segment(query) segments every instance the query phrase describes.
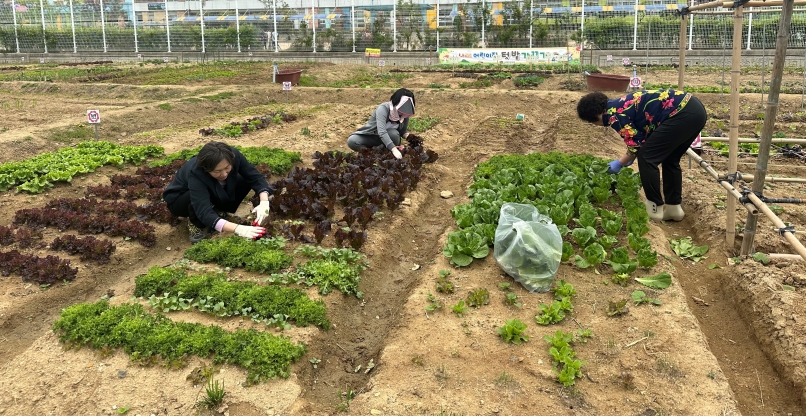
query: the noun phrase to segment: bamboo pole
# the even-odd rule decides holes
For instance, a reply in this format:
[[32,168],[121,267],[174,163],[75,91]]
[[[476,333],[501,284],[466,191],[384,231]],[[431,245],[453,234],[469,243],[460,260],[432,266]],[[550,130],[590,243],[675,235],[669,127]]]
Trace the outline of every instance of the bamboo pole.
[[711,8],[722,7],[724,1],[720,0],[716,0],[718,1],[714,1],[694,6],[691,6],[687,9],[690,11],[702,10]]
[[[802,144],[806,144],[806,139],[794,138],[771,138],[771,143],[783,143]],[[701,142],[728,142],[731,140],[729,138],[719,137],[701,137]],[[739,138],[737,143],[760,143],[760,139],[750,138]]]
[[[768,167],[773,168],[804,168],[804,166],[800,165],[779,165],[775,164],[777,165],[768,165]],[[750,165],[754,166],[757,164],[753,162],[738,162],[738,165]],[[712,160],[708,162],[715,163],[726,163],[729,161],[713,160]]]
[[[692,12],[689,14],[696,15],[718,15],[731,14],[734,12],[731,10],[716,10],[712,11],[708,10],[709,11],[702,11]],[[773,9],[762,9],[744,10],[743,13],[780,13],[781,9],[777,7]],[[806,9],[803,8],[793,9],[793,13],[806,12]]]
[[[767,171],[772,136],[775,125],[775,119],[777,114],[780,89],[790,32],[790,25],[793,6],[796,0],[785,0],[779,25],[776,43],[776,50],[771,77],[771,82],[762,130],[758,156],[752,188],[753,192],[762,192]],[[748,255],[752,250],[755,235],[757,218],[748,216],[746,221],[740,255]]]
[[[737,201],[743,195],[729,182],[720,178],[719,174],[704,160],[692,150],[688,148],[687,155],[710,175],[717,180],[720,185],[727,190],[729,194],[735,197]],[[751,204],[747,203],[743,205],[749,212],[755,215],[758,214],[758,209]]]
[[[780,0],[773,0],[769,1],[749,1],[742,6],[744,7],[770,7],[781,6],[785,3]],[[731,1],[722,1],[721,7],[726,8],[732,8],[735,2]],[[806,5],[806,0],[794,0],[793,5],[797,5],[799,6]]]
[[793,254],[785,254],[771,253],[766,256],[771,260],[784,260],[797,261],[801,261],[805,260],[801,256]]
[[679,44],[679,56],[678,79],[678,89],[683,91],[684,81],[684,74],[686,54],[685,43],[686,39],[687,23],[687,15],[683,15],[681,21],[680,25]]
[[[747,196],[752,203],[765,215],[771,220],[776,228],[780,230],[786,226],[777,215],[772,212],[766,204],[753,194],[749,193]],[[804,259],[806,259],[806,249],[793,233],[786,231],[781,234],[790,244],[798,255]]]
[[[782,183],[806,183],[806,179],[800,178],[771,177],[766,177],[765,181],[773,183],[777,182]],[[738,173],[736,180],[741,180],[749,183],[754,181],[754,177],[753,175]]]
[[[739,6],[734,11],[734,27],[732,43],[733,48],[732,55],[731,78],[730,86],[731,98],[729,135],[730,139],[729,146],[729,165],[728,170],[733,172],[737,171],[738,153],[739,119],[739,100],[740,86],[739,82],[741,62],[741,55],[743,6]],[[727,201],[726,238],[726,242],[729,248],[733,248],[735,236],[735,227],[736,221],[735,216],[737,199],[729,197]]]

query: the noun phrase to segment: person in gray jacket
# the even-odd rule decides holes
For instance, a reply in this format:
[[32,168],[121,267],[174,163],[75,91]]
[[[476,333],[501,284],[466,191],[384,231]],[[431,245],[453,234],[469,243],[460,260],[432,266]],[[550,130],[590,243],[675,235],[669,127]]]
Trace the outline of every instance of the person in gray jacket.
[[402,158],[401,138],[409,136],[407,130],[409,122],[409,118],[415,114],[415,101],[413,93],[408,89],[400,88],[391,96],[390,101],[380,104],[371,116],[366,124],[348,138],[347,144],[350,149],[357,151],[382,145],[398,159]]

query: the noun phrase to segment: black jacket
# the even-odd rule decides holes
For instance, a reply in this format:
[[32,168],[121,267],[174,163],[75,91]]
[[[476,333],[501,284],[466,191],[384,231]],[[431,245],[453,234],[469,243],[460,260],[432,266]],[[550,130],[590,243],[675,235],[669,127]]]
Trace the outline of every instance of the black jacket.
[[225,182],[225,186],[221,186],[219,182],[203,169],[196,166],[196,156],[187,161],[179,170],[172,181],[163,192],[163,200],[170,205],[181,195],[189,191],[193,210],[201,221],[212,230],[220,218],[217,213],[213,210],[213,206],[223,202],[233,202],[232,195],[239,179],[247,181],[256,194],[263,192],[273,193],[265,177],[236,149],[232,148],[234,155],[232,169]]

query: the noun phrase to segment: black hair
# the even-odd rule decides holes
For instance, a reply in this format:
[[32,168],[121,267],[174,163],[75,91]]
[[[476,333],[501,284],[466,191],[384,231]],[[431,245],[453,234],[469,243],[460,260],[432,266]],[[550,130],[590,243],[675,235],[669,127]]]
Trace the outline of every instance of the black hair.
[[403,96],[407,96],[411,98],[412,105],[416,108],[416,105],[413,92],[405,88],[401,88],[394,92],[390,99],[391,103],[395,106],[399,105],[401,101]]
[[598,92],[594,92],[586,95],[579,100],[577,108],[578,117],[585,121],[593,123],[598,122],[606,109],[608,98],[604,93]]
[[222,160],[226,160],[231,165],[234,159],[234,153],[231,147],[225,143],[221,142],[211,141],[204,145],[197,155],[196,162],[196,166],[201,168],[208,172],[213,171]]

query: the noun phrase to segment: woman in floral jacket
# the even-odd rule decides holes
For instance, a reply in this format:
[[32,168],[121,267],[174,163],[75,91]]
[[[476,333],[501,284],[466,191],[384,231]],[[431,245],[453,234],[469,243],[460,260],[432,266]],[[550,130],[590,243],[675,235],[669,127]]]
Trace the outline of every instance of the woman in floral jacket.
[[[700,100],[685,91],[669,90],[640,91],[615,99],[609,99],[601,92],[590,93],[580,99],[577,108],[579,118],[594,124],[613,127],[623,139],[628,149],[623,156],[610,162],[608,172],[617,173],[621,168],[631,165],[637,157],[640,176],[646,199],[647,212],[652,220],[682,220],[685,214],[681,207],[682,197],[682,172],[679,161],[706,125],[707,113]],[[662,165],[663,188],[661,193],[661,174],[657,165]]]

